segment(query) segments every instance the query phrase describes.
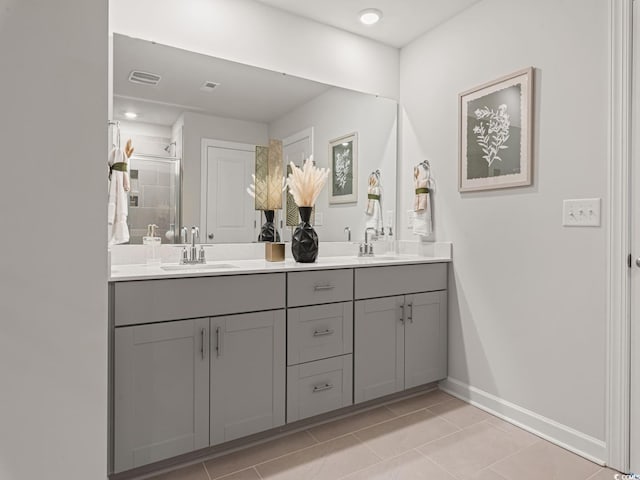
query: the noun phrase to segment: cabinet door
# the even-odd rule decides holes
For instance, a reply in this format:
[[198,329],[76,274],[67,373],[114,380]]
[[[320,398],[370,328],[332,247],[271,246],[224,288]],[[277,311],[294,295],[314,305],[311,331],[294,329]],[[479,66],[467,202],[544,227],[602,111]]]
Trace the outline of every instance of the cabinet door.
[[354,399],[356,403],[369,400],[400,391],[404,388],[404,341],[403,310],[404,296],[365,300],[355,302],[354,355]]
[[208,352],[209,318],[115,328],[114,405],[114,471],[118,472],[208,446],[209,414],[209,356]]
[[214,445],[282,425],[285,421],[285,365],[286,361],[285,332],[285,310],[278,310],[211,318],[211,411],[210,444]]
[[446,378],[447,372],[447,297],[446,290],[405,296],[405,301],[407,308],[407,318],[405,322],[405,388],[410,388]]

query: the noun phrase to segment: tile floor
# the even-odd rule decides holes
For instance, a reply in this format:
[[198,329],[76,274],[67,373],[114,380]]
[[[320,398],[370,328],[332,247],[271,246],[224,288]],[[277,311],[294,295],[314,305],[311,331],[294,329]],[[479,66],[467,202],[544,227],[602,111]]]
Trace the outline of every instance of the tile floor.
[[451,480],[613,480],[616,472],[601,467],[448,395],[441,391],[435,390],[315,427],[182,469],[156,476],[151,480]]

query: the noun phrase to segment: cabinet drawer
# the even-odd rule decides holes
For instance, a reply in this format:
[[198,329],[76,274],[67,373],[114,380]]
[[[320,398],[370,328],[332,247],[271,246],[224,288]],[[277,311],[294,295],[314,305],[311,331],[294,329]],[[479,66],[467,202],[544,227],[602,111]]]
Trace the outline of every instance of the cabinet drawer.
[[344,302],[342,303],[288,309],[288,325],[287,329],[288,351],[288,365],[292,365],[352,353],[353,329],[353,302]]
[[287,368],[287,422],[291,422],[341,408],[352,404],[352,354],[321,360],[301,365],[291,366]]
[[114,317],[116,326],[230,314],[285,308],[285,273],[275,274],[227,276],[153,280],[115,283]]
[[292,307],[345,301],[349,301],[353,299],[353,271],[349,269],[347,270],[328,270],[318,271],[296,272],[288,274],[288,306]]
[[359,268],[355,272],[355,299],[361,299],[382,297],[440,290],[445,290],[447,286],[447,263],[441,263],[425,264]]

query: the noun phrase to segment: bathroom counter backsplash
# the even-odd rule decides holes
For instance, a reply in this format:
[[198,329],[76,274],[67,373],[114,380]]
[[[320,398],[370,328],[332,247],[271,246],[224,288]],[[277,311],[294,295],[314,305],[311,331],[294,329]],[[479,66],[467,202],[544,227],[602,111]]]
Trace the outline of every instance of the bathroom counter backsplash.
[[286,258],[284,262],[269,262],[264,259],[264,244],[221,244],[205,246],[207,266],[185,266],[183,270],[177,267],[183,247],[178,245],[162,245],[155,254],[161,263],[152,265],[147,263],[148,246],[136,245],[119,245],[111,247],[110,258],[110,282],[173,278],[230,275],[344,268],[421,263],[431,263],[450,262],[452,258],[452,244],[448,242],[437,242],[433,243],[401,241],[398,246],[398,254],[383,253],[383,245],[376,245],[379,253],[372,257],[357,258],[358,244],[344,242],[323,242],[321,246],[318,261],[310,264],[296,263],[291,256],[290,245],[286,244]]

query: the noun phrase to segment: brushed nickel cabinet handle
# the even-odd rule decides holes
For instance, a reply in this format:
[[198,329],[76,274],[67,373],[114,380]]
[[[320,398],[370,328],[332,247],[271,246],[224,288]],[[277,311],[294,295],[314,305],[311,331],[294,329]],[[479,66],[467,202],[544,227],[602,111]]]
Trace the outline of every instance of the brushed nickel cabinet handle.
[[410,302],[408,306],[409,306],[409,313],[408,320],[412,323],[414,323],[413,314],[413,302]]
[[221,333],[221,329],[220,327],[216,327],[216,356],[219,357],[222,355]]
[[404,324],[406,315],[406,305],[403,303],[402,305],[398,305],[398,307],[400,310],[400,316],[399,321]]
[[322,336],[331,335],[335,332],[334,331],[333,329],[325,329],[327,330],[320,331],[316,330],[313,334],[314,337],[318,337]]
[[327,285],[315,285],[314,288],[315,291],[322,291],[331,290],[335,288],[335,286],[330,284],[325,284]]
[[202,359],[205,359],[206,354],[205,353],[205,336],[206,330],[207,329],[203,328],[201,330],[201,346],[200,350]]
[[335,387],[331,384],[327,383],[326,384],[317,386],[314,386],[313,391],[313,393],[316,393],[333,389]]

